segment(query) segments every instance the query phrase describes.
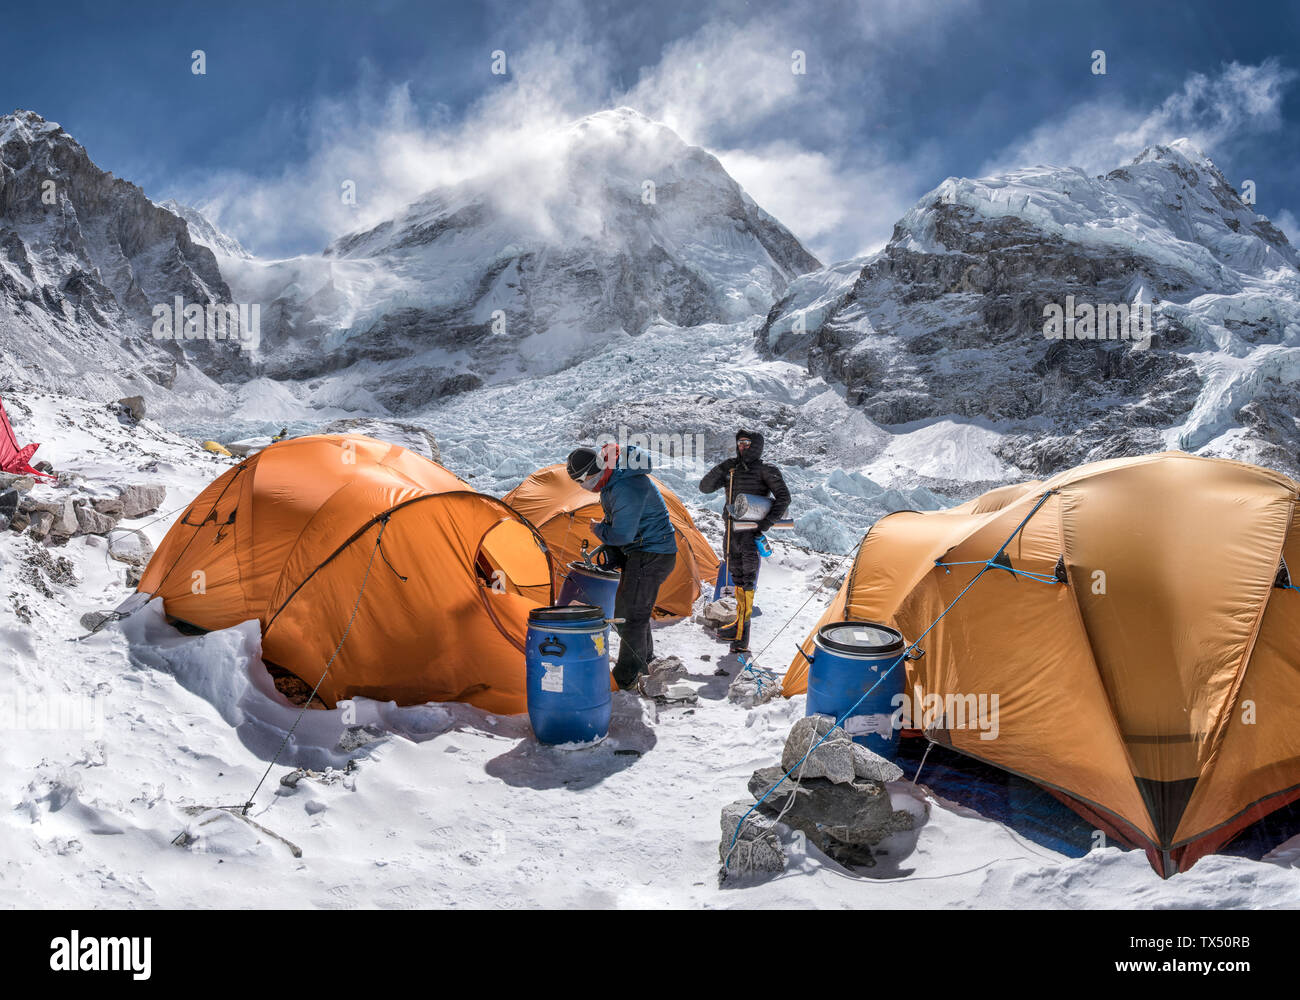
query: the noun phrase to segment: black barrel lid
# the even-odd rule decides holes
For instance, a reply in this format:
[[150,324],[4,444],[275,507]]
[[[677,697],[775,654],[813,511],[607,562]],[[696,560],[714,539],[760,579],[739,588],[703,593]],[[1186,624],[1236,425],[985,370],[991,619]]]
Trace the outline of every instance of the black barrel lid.
[[531,623],[558,625],[583,623],[595,620],[603,621],[605,616],[603,609],[597,606],[582,604],[573,604],[564,606],[551,606],[531,609],[528,616]]
[[861,655],[878,655],[902,651],[905,644],[901,633],[887,626],[871,622],[846,621],[827,624],[819,629],[817,638],[821,645],[833,651]]
[[581,560],[576,560],[569,563],[568,567],[570,571],[579,571],[587,575],[607,579],[618,579],[621,575],[619,570],[615,569],[608,569],[588,564]]

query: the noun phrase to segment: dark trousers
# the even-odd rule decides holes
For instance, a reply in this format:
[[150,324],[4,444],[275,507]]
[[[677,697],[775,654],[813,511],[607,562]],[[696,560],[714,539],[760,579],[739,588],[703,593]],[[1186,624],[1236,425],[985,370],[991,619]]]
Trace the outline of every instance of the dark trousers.
[[614,617],[625,621],[616,627],[621,640],[620,650],[613,672],[614,680],[622,687],[631,684],[639,673],[648,672],[648,665],[653,657],[653,643],[650,623],[659,589],[675,567],[676,553],[653,553],[630,551],[622,571],[615,601]]
[[728,568],[733,582],[737,588],[755,590],[762,559],[757,550],[756,543],[757,531],[737,531],[732,529],[728,552]]

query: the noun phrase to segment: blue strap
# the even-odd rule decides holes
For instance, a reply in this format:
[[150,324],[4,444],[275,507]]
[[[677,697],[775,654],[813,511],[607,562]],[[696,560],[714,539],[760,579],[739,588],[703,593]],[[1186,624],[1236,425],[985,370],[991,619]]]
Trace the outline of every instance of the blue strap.
[[982,561],[976,560],[947,563],[936,561],[936,567],[948,569],[953,566],[974,565],[982,565],[1032,579],[1041,582],[1049,584],[1058,584],[1062,582],[1053,576],[1016,569],[1003,563],[996,563],[992,560]]

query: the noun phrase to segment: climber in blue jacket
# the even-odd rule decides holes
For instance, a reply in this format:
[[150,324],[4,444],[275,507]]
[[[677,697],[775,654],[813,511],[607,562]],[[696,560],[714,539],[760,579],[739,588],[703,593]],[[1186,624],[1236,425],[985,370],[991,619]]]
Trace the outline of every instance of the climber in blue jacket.
[[600,550],[604,565],[622,570],[615,601],[614,617],[623,621],[615,626],[622,642],[612,675],[621,690],[635,688],[640,675],[648,672],[654,654],[650,623],[658,593],[676,564],[677,538],[664,501],[650,474],[650,456],[633,446],[622,450],[612,442],[599,450],[582,447],[570,453],[566,465],[569,476],[587,490],[599,494],[604,519],[592,524],[592,531],[602,544]]

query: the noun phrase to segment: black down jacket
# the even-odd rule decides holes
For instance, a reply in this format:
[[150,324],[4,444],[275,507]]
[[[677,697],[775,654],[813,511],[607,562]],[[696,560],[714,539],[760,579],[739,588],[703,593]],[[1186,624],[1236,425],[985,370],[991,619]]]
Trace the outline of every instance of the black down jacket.
[[762,461],[764,438],[762,433],[742,430],[735,437],[748,437],[751,443],[743,457],[739,455],[727,459],[713,468],[702,479],[699,486],[702,493],[711,493],[727,486],[730,473],[731,489],[727,500],[742,493],[763,497],[771,497],[773,502],[769,514],[757,524],[758,533],[766,532],[775,522],[783,517],[788,509],[791,497],[780,470],[774,465]]

